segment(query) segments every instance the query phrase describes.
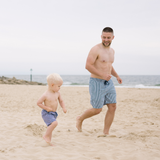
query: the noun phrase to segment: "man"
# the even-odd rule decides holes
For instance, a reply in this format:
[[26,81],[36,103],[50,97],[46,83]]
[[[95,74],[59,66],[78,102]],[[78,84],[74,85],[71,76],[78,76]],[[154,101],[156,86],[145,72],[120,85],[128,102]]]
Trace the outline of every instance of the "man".
[[114,37],[113,29],[109,27],[107,27],[103,29],[101,37],[102,41],[102,43],[98,44],[91,49],[88,56],[86,63],[86,68],[91,74],[89,85],[89,90],[91,98],[91,104],[93,108],[86,110],[81,116],[77,117],[77,122],[76,126],[78,130],[78,131],[82,131],[82,123],[85,119],[93,116],[99,114],[102,110],[103,105],[107,105],[108,109],[108,110],[105,117],[104,124],[104,128],[103,132],[104,136],[109,135],[109,130],[114,118],[116,107],[116,92],[115,88],[111,79],[111,75],[112,75],[117,78],[118,83],[121,84],[122,80],[116,72],[112,65],[114,61],[114,56],[115,52],[114,51],[110,46]]

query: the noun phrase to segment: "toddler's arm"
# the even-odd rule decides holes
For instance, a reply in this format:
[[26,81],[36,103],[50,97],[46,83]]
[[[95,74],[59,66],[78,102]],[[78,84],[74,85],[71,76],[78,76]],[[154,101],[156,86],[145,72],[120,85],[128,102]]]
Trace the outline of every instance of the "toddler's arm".
[[44,105],[43,102],[44,102],[46,98],[44,94],[39,98],[38,102],[37,100],[37,105],[41,108],[47,111],[48,112],[52,111],[52,108],[49,107]]
[[59,97],[58,98],[60,105],[62,108],[64,113],[68,112],[67,111],[67,108],[66,110],[65,105],[61,95],[59,91]]

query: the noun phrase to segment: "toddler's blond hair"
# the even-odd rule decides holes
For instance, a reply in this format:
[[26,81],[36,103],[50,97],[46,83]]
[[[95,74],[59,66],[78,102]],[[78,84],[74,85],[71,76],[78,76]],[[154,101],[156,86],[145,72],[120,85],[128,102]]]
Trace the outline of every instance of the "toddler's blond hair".
[[56,84],[60,82],[64,82],[63,81],[60,75],[56,73],[54,73],[47,76],[47,81],[48,85]]

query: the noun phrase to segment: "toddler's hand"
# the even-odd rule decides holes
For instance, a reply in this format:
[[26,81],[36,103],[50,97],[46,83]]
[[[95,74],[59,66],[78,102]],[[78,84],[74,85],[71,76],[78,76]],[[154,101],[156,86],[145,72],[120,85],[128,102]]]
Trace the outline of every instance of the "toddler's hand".
[[53,111],[53,109],[49,107],[47,107],[47,112],[49,112]]
[[63,112],[66,113],[67,112],[66,108],[63,108]]

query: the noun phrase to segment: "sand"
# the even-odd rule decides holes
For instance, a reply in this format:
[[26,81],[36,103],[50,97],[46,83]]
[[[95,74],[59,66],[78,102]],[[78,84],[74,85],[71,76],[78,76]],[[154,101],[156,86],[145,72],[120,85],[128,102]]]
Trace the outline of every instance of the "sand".
[[83,132],[78,132],[75,126],[76,124],[76,117],[87,109],[91,107],[88,87],[61,87],[61,93],[65,102],[68,111],[65,115],[59,105],[57,112],[59,115],[57,120],[59,124],[53,132],[52,142],[55,146],[51,147],[44,141],[42,137],[46,130],[46,126],[41,117],[41,109],[36,104],[37,100],[46,89],[46,86],[16,85],[5,85],[1,84],[0,88],[0,160],[70,160],[152,160],[160,160],[160,89],[142,89],[120,88],[116,88],[117,94],[117,108],[115,118],[110,130],[110,134],[116,136],[98,138],[98,135],[102,135],[104,117],[107,110],[106,106],[103,107],[103,111],[98,115],[84,121],[83,126]]

